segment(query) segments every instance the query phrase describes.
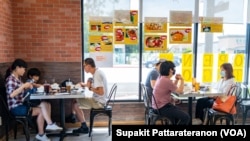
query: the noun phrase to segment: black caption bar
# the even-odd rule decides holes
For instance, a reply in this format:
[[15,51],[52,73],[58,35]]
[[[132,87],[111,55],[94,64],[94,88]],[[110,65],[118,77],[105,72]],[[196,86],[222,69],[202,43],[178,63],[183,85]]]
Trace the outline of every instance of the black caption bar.
[[151,139],[164,140],[171,138],[176,139],[180,137],[186,137],[194,139],[198,138],[201,139],[201,138],[205,139],[209,138],[210,139],[217,139],[221,140],[228,139],[239,139],[242,141],[249,141],[250,139],[250,126],[232,125],[228,126],[226,125],[218,126],[220,125],[210,126],[196,126],[198,125],[192,126],[178,126],[168,125],[164,126],[158,125],[151,126],[145,125],[113,125],[112,128],[112,140],[116,141],[120,139],[124,140],[128,140]]

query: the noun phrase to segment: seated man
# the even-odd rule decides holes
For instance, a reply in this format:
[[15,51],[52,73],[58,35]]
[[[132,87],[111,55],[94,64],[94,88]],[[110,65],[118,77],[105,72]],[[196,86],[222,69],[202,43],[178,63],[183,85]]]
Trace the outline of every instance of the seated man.
[[[73,108],[79,121],[82,123],[80,128],[73,130],[73,133],[88,133],[89,131],[88,127],[87,127],[83,111],[81,110],[84,109],[99,108],[103,108],[107,100],[107,80],[105,75],[98,67],[97,69],[94,60],[91,58],[86,58],[83,65],[84,69],[87,73],[91,73],[93,76],[93,80],[89,79],[89,80],[86,84],[81,82],[82,83],[80,83],[82,87],[88,87],[89,90],[93,92],[93,96],[92,98],[88,98],[80,99],[76,100],[73,105]],[[81,107],[82,109],[79,108]]]

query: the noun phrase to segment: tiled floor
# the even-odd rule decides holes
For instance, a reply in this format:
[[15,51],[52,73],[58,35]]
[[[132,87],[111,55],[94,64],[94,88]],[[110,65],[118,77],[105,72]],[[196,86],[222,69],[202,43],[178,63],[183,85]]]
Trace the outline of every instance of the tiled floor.
[[[80,136],[68,136],[64,138],[64,141],[84,141],[82,140],[87,141],[111,141],[112,136],[110,135],[109,137],[108,132],[108,128],[99,127],[95,127],[93,130],[92,135],[92,137],[89,137],[88,134],[80,134]],[[9,138],[9,141],[22,141],[26,141],[25,138],[25,136],[20,133],[18,133],[17,138],[16,140],[12,137]],[[48,137],[52,140],[50,141],[59,141],[59,137]],[[35,141],[35,134],[32,134],[30,139],[31,141]]]

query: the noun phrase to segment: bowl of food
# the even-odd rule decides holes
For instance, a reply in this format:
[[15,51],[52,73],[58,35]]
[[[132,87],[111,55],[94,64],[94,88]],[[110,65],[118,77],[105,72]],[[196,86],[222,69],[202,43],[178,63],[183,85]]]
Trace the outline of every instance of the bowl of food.
[[171,37],[172,41],[183,41],[184,35],[181,31],[176,31],[171,33]]

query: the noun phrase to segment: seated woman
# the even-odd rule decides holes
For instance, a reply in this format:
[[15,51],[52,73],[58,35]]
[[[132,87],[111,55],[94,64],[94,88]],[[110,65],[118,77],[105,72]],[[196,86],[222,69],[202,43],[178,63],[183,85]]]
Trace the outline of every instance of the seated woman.
[[[184,81],[181,75],[179,74],[175,74],[175,66],[173,62],[171,61],[166,61],[161,63],[160,68],[160,75],[157,79],[153,90],[153,94],[156,102],[155,103],[153,99],[152,102],[152,107],[155,109],[159,108],[158,109],[161,114],[167,117],[174,123],[178,125],[188,125],[190,121],[190,116],[186,113],[179,109],[179,108],[172,104],[173,100],[171,94],[172,92],[181,93],[183,92],[184,85]],[[170,79],[175,75],[175,80],[174,82]],[[177,123],[174,122],[177,120]]]
[[49,103],[43,102],[39,104],[39,105],[35,107],[31,107],[25,103],[23,101],[23,97],[24,93],[33,88],[33,84],[29,82],[23,83],[21,80],[21,78],[25,72],[25,70],[27,67],[27,65],[25,61],[21,59],[17,59],[12,63],[11,68],[7,69],[5,77],[6,82],[5,82],[7,98],[8,106],[11,113],[16,116],[21,116],[26,115],[37,116],[38,134],[34,137],[38,140],[43,141],[50,141],[50,140],[46,135],[44,131],[44,121],[48,122],[47,123],[46,130],[62,130],[62,128],[57,126],[56,124],[52,122],[50,113],[51,115],[50,107]]
[[[227,94],[230,89],[231,85],[235,83],[233,73],[233,68],[231,64],[229,63],[224,63],[220,66],[221,72],[220,71],[221,78],[217,83],[215,87],[218,91],[223,93],[226,94]],[[212,108],[214,102],[216,97],[206,97],[198,99],[196,105],[195,118],[200,119],[203,123],[204,119],[204,110],[207,108]]]

